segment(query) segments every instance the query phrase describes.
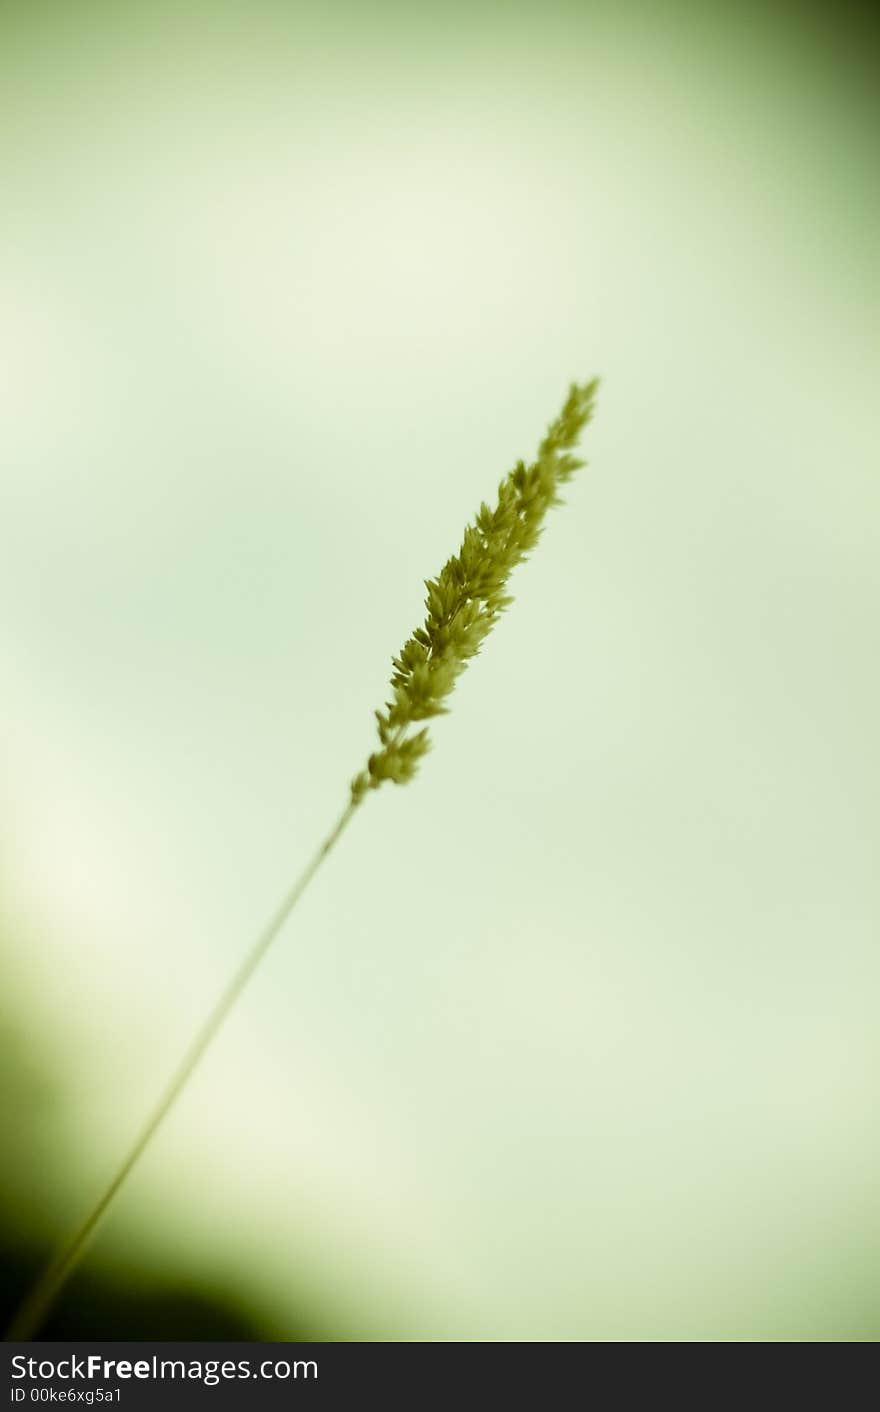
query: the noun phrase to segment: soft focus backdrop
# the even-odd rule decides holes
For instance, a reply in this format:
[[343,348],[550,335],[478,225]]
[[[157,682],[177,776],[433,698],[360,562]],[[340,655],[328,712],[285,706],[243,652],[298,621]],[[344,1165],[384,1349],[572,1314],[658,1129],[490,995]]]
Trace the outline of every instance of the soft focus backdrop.
[[701,5],[3,4],[0,26],[0,451],[0,906],[5,1302],[17,1294],[25,1270],[95,1194],[232,966],[340,808],[371,744],[391,658],[421,613],[421,583],[457,545],[465,521],[517,457],[531,452],[572,378],[604,378],[585,470],[514,586],[516,604],[461,685],[417,784],[370,799],[105,1225],[72,1301],[86,1335],[110,1332],[87,1283],[193,1290],[236,1306],[263,1336],[364,1340],[866,1341],[880,1335],[878,930],[880,494],[877,459],[880,177],[875,33],[854,8]]

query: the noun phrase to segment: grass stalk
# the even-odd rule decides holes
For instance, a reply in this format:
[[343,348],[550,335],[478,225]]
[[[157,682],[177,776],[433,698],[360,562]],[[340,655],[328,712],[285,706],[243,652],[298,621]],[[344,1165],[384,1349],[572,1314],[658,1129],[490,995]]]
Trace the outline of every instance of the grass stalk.
[[585,463],[573,454],[579,436],[593,415],[597,381],[572,385],[558,417],[550,424],[532,463],[520,461],[500,483],[494,508],[484,502],[464,533],[459,552],[451,556],[435,578],[426,580],[425,618],[394,658],[389,700],[376,713],[378,746],[351,782],[349,803],[331,831],[252,946],[208,1016],[132,1146],[102,1195],[26,1296],[6,1335],[6,1340],[28,1340],[39,1330],[53,1303],[123,1184],[168,1114],[312,878],[341,835],[367,793],[390,781],[400,786],[413,778],[431,743],[425,721],[448,712],[447,701],[457,681],[512,601],[506,587],[511,573],[530,554],[539,540],[547,510],[561,503],[560,490]]
[[291,887],[231,978],[197,1033],[162,1094],[106,1188],[42,1273],[19,1307],[3,1341],[30,1340],[41,1328],[59,1293],[80,1260],[116,1196],[171,1110],[247,985],[321,865],[349,823],[359,804],[351,801],[312,859]]

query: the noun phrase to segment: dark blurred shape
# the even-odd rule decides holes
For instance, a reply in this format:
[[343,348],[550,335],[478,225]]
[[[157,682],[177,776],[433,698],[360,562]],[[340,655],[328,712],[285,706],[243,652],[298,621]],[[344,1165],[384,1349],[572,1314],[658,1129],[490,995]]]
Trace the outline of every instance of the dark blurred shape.
[[[232,1340],[259,1341],[266,1336],[256,1321],[224,1296],[210,1295],[171,1280],[166,1283],[143,1280],[135,1273],[123,1282],[83,1268],[66,1285],[39,1336],[44,1339],[81,1340],[97,1337],[114,1340]],[[8,1248],[0,1250],[0,1325],[7,1326],[17,1306],[51,1253]],[[297,1330],[289,1335],[293,1341],[306,1337]]]
[[[76,1169],[76,1152],[68,1149],[62,1117],[65,1103],[63,1080],[49,1072],[37,1046],[41,1028],[33,996],[12,993],[10,955],[0,950],[0,971],[7,979],[0,1001],[0,1304],[0,1336],[36,1278],[55,1253],[53,1242],[65,1171]],[[60,1294],[39,1336],[44,1339],[73,1340],[96,1338],[123,1340],[269,1340],[282,1337],[291,1341],[328,1341],[328,1337],[305,1318],[285,1319],[283,1332],[269,1319],[217,1285],[216,1276],[171,1272],[165,1279],[132,1263],[123,1276],[86,1263],[75,1272]],[[22,930],[0,916],[0,931],[22,935]]]

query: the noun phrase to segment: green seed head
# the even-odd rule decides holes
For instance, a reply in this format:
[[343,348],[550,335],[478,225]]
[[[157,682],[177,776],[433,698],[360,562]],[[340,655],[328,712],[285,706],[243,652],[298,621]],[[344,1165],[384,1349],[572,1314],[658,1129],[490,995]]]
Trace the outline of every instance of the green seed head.
[[559,489],[584,463],[571,453],[593,412],[597,379],[583,385],[573,384],[560,414],[550,426],[531,465],[520,461],[500,484],[494,509],[483,503],[472,524],[466,528],[458,554],[449,559],[437,577],[426,581],[426,617],[393,660],[390,700],[376,714],[380,747],[350,785],[352,804],[358,804],[368,790],[377,788],[387,779],[399,784],[411,779],[430,744],[425,726],[411,734],[412,726],[444,713],[456,680],[477,653],[502,611],[513,601],[505,590],[510,574],[537,543],[548,508],[560,503]]

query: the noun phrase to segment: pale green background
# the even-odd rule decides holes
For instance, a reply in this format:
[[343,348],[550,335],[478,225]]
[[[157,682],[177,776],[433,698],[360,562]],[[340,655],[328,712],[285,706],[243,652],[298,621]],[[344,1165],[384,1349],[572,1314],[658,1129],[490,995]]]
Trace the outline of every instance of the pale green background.
[[518,601],[464,681],[417,785],[370,799],[108,1223],[93,1259],[201,1272],[272,1311],[275,1332],[305,1299],[340,1339],[866,1340],[880,1332],[877,950],[878,749],[878,140],[864,42],[805,11],[655,7],[89,6],[5,10],[0,137],[2,795],[0,833],[6,1007],[65,1093],[40,1130],[48,1166],[12,1197],[35,1234],[66,1225],[95,1191],[244,946],[337,812],[370,744],[391,656],[420,615],[420,584],[456,546],[464,522],[514,459],[531,451],[573,377],[603,376],[589,462],[513,587]]

